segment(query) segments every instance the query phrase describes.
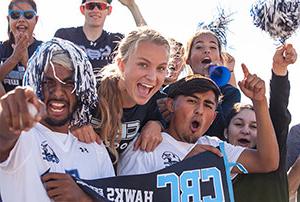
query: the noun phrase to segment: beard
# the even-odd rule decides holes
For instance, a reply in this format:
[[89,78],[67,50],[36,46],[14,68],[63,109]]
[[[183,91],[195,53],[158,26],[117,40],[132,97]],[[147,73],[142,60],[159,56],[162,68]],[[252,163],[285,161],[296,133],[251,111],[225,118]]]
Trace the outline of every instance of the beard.
[[58,127],[63,126],[68,123],[70,122],[72,115],[73,114],[69,114],[65,119],[60,120],[56,120],[48,117],[44,119],[46,120],[44,120],[49,126],[53,126]]

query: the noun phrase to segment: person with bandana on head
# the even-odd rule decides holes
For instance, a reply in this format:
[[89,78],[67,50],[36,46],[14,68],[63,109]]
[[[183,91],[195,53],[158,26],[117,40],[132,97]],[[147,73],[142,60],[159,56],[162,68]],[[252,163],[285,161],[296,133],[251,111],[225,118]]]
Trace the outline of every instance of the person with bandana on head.
[[91,115],[90,106],[95,105],[97,100],[96,83],[91,65],[86,55],[79,47],[72,43],[58,38],[55,38],[43,44],[34,54],[28,64],[23,83],[31,87],[19,87],[1,97],[0,104],[0,188],[3,201],[23,201],[27,202],[66,201],[91,201],[89,197],[78,187],[71,176],[87,179],[101,178],[114,176],[114,171],[110,158],[104,145],[93,144],[86,144],[79,141],[68,131],[71,123],[80,125],[90,121]]
[[0,80],[4,87],[6,92],[12,90],[16,87],[22,85],[22,79],[26,69],[28,60],[34,52],[42,42],[36,39],[35,38],[33,32],[37,22],[38,22],[37,9],[36,3],[32,0],[11,0],[11,1],[8,7],[8,29],[9,39],[0,44],[0,58],[1,62],[0,71]]
[[[80,6],[80,10],[81,14],[85,17],[84,25],[83,26],[67,28],[62,28],[56,31],[55,36],[61,38],[71,41],[80,46],[88,55],[89,59],[92,64],[95,75],[107,64],[111,64],[114,56],[113,52],[116,51],[118,43],[124,36],[120,33],[112,33],[107,31],[103,29],[106,18],[111,14],[112,10],[112,5],[111,7],[112,0],[82,0],[82,4]],[[147,25],[137,5],[134,0],[118,0],[129,9],[134,19],[137,26]]]

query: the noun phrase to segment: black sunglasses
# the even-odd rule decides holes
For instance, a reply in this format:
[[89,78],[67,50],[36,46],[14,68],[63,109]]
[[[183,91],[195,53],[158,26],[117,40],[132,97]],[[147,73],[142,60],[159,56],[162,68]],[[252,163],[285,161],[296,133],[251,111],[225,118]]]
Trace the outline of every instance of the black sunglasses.
[[22,16],[27,19],[29,20],[36,16],[36,12],[33,10],[24,10],[26,11],[20,10],[9,10],[8,16],[9,15],[12,19],[16,20],[20,18]]

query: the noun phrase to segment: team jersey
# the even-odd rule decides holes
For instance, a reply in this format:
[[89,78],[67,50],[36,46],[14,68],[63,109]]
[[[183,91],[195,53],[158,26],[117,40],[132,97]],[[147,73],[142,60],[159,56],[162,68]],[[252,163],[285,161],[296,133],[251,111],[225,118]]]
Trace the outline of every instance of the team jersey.
[[[2,82],[6,92],[10,91],[17,87],[17,86],[21,86],[22,84],[23,77],[26,69],[25,68],[21,63],[18,63],[12,70],[12,71],[7,74]],[[8,41],[6,41],[2,43],[4,44],[0,44],[0,64],[2,64],[12,55],[13,51],[12,44]],[[34,41],[28,48],[28,57],[30,58],[33,54],[34,52],[42,42],[38,40],[34,39]]]
[[74,176],[86,179],[93,179],[114,176],[114,172],[112,164],[108,154],[103,144],[99,145],[95,143],[90,144],[86,144],[78,141],[71,133],[65,134],[54,132],[47,128],[41,124],[38,124],[28,132],[23,132],[9,155],[8,159],[0,164],[0,188],[3,201],[9,201],[42,202],[50,201],[40,178],[44,173],[51,172],[68,173]]
[[[133,143],[130,144],[127,149],[124,153],[120,155],[120,159],[118,163],[118,167],[117,171],[118,175],[122,175],[143,174],[159,170],[167,167],[183,160],[186,155],[191,151],[195,144],[186,143],[184,142],[178,141],[168,134],[163,132],[162,134],[163,140],[157,147],[153,152],[147,152],[139,150],[133,151]],[[225,149],[226,154],[229,162],[236,162],[238,158],[244,149],[243,147],[238,146],[234,146],[224,142]],[[211,145],[218,148],[220,142],[223,142],[223,141],[215,137],[204,136],[199,138],[197,144],[202,144]]]
[[124,36],[120,33],[111,33],[104,30],[99,38],[95,41],[91,41],[87,39],[82,26],[78,27],[62,28],[56,31],[55,36],[64,39],[68,40],[80,46],[86,53],[92,65],[95,75],[101,70],[101,68],[108,64],[111,64],[114,56],[113,52],[117,50],[117,46],[119,42]]

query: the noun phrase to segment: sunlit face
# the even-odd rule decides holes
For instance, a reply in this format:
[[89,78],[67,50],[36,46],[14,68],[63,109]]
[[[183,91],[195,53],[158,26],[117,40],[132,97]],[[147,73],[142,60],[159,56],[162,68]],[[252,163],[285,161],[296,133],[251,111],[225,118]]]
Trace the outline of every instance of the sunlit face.
[[[96,7],[95,7],[91,10],[86,7],[84,3],[83,5],[80,6],[81,13],[85,16],[85,25],[89,26],[90,27],[103,27],[106,17],[110,14],[110,10],[108,9],[101,10]],[[92,2],[99,3],[104,3],[108,5],[107,1],[103,0],[87,0],[86,3]]]
[[[17,38],[19,35],[24,33],[28,35],[29,38],[32,37],[34,29],[38,20],[38,16],[35,16],[31,19],[27,19],[23,16],[21,14],[20,18],[16,19],[14,19],[9,16],[7,16],[7,17],[11,32],[12,32],[15,38]],[[25,2],[21,2],[21,3],[15,3],[11,10],[28,11],[34,11],[30,4],[29,4]]]
[[119,81],[119,87],[121,91],[123,98],[123,105],[128,108],[137,104],[141,105],[146,104],[151,97],[160,89],[163,84],[166,74],[166,70],[168,61],[169,53],[167,47],[163,45],[158,45],[152,42],[148,41],[142,41],[138,43],[137,48],[130,53],[127,61],[121,60],[118,64],[124,78]]
[[70,70],[58,64],[54,63],[55,75],[53,69],[53,68],[49,65],[45,72],[43,77],[42,86],[44,97],[44,102],[46,106],[47,116],[45,120],[46,125],[50,128],[54,128],[58,127],[68,126],[71,117],[75,109],[76,103],[76,96],[74,91],[73,93],[74,85],[73,72]]
[[172,112],[172,115],[169,130],[168,132],[176,139],[180,141],[191,143],[195,143],[207,130],[210,126],[215,118],[216,114],[215,110],[217,105],[213,91],[209,91],[204,93],[196,93],[191,96],[185,96],[181,95],[174,99],[169,99],[167,102],[168,109]]
[[220,50],[218,45],[218,41],[216,37],[210,33],[203,33],[198,36],[194,41],[191,48],[190,56],[187,61],[187,62],[191,67],[194,73],[200,74],[206,76],[208,75],[208,64],[212,63],[216,64],[220,64],[221,62]]
[[227,136],[229,143],[233,144],[234,145],[240,145],[240,146],[252,148],[256,146],[257,131],[257,127],[255,113],[253,110],[249,109],[242,109],[239,113],[232,118],[228,127],[225,131],[225,136]]

